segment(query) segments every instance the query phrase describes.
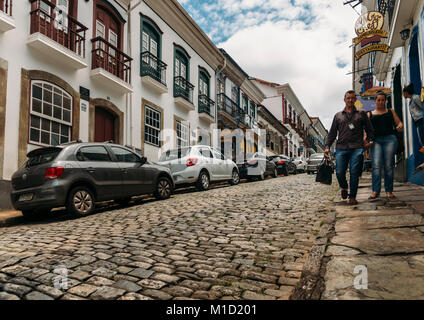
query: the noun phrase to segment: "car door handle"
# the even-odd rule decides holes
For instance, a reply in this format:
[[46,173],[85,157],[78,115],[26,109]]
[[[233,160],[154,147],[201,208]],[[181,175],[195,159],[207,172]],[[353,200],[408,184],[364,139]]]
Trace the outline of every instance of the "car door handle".
[[90,168],[86,168],[85,170],[90,173],[94,173],[95,171],[96,170],[92,167],[88,167]]
[[123,168],[121,170],[122,173],[128,173],[127,169]]

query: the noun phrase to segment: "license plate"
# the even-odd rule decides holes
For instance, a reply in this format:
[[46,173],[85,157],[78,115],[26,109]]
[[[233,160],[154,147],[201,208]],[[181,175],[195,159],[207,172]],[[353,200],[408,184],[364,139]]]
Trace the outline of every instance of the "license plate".
[[27,194],[24,194],[20,195],[19,199],[17,200],[20,201],[28,201],[32,200],[33,196],[33,194],[31,193]]

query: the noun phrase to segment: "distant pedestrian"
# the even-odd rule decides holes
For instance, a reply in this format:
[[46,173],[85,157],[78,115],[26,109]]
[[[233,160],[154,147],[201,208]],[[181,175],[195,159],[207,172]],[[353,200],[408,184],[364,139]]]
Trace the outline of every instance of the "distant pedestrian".
[[[364,129],[366,133],[368,142],[372,142],[374,138],[374,131],[369,119],[364,111],[358,111],[355,106],[356,98],[355,91],[351,90],[346,92],[344,98],[345,104],[345,108],[334,116],[331,128],[325,142],[325,154],[328,155],[330,151],[330,148],[338,135],[336,146],[336,175],[341,189],[341,198],[346,199],[349,195],[349,204],[358,204],[356,198],[359,181],[359,177],[361,173],[364,148]],[[349,164],[350,177],[349,186],[346,179],[346,173]],[[348,187],[350,186],[350,192],[348,195]]]
[[396,153],[398,146],[398,141],[396,135],[396,131],[401,132],[403,129],[403,124],[393,109],[386,109],[387,96],[381,92],[376,95],[375,101],[376,109],[368,114],[374,129],[375,138],[373,143],[370,148],[372,163],[372,193],[369,197],[370,200],[379,197],[381,189],[381,171],[384,170],[384,183],[386,195],[390,199],[395,197],[393,193],[394,167],[394,156]]
[[416,94],[414,94],[414,87],[413,82],[403,88],[403,98],[410,99],[409,106],[409,110],[414,123],[415,129],[418,135],[419,141],[419,148],[421,152],[424,152],[424,136],[423,113],[423,108],[420,97]]

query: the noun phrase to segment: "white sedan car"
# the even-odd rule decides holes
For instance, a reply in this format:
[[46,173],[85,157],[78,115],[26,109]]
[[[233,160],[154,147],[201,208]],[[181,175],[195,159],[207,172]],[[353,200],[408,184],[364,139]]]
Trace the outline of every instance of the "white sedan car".
[[188,184],[194,184],[200,190],[207,190],[211,182],[218,181],[223,181],[227,180],[230,184],[235,185],[239,183],[240,179],[238,167],[232,160],[225,157],[222,153],[215,149],[208,146],[197,145],[199,146],[183,147],[167,151],[162,154],[159,160],[158,164],[170,168],[176,186],[180,186]]
[[293,162],[296,166],[297,173],[298,172],[305,172],[306,170],[307,164],[307,160],[303,157],[298,157],[294,159]]

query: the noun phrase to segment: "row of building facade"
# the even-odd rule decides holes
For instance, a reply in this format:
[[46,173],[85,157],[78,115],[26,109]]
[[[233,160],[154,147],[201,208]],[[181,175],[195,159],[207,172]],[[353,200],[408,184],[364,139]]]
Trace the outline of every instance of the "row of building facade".
[[380,86],[392,89],[390,104],[402,120],[404,124],[403,139],[405,148],[402,154],[396,155],[395,176],[398,181],[408,181],[424,186],[424,172],[413,173],[416,167],[424,162],[424,156],[419,151],[419,144],[418,139],[409,110],[409,100],[402,97],[402,89],[407,85],[413,82],[416,94],[421,95],[422,101],[424,100],[423,90],[424,76],[424,0],[363,0],[362,5],[362,13],[377,11],[384,15],[384,24],[382,28],[387,33],[387,37],[381,39],[382,44],[388,45],[388,52],[372,52],[355,61],[357,71],[354,77],[354,87],[358,88],[363,91],[372,86]]
[[[289,84],[280,85],[249,77],[225,50],[218,49],[176,0],[0,0],[0,203],[7,204],[11,174],[25,161],[28,152],[41,146],[55,145],[78,139],[85,141],[113,141],[130,147],[152,161],[157,161],[162,150],[201,143],[221,147],[233,159],[237,149],[246,154],[258,151],[261,132],[266,132],[264,152],[268,154],[285,154],[291,157],[303,156],[322,151],[326,130],[318,118],[310,118]],[[232,134],[237,128],[246,135],[240,141]]]

